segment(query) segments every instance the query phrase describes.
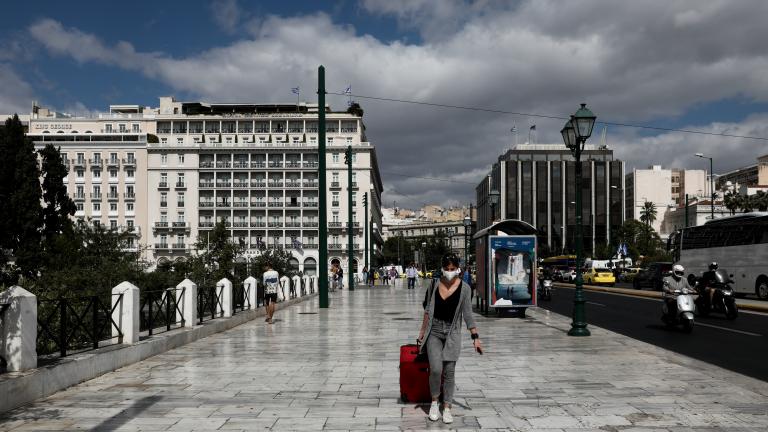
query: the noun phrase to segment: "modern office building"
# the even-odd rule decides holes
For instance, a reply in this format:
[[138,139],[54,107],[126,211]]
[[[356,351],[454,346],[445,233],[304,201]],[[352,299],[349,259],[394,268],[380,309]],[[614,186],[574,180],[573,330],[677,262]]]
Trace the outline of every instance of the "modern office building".
[[[326,175],[328,190],[319,191],[318,168],[318,106],[314,104],[216,104],[200,102],[180,102],[170,97],[161,97],[158,109],[134,105],[112,105],[109,113],[86,117],[55,115],[48,110],[36,108],[30,121],[29,135],[39,148],[53,141],[69,161],[68,189],[78,205],[78,217],[113,227],[132,227],[139,235],[135,246],[147,251],[146,258],[155,261],[182,259],[196,253],[195,242],[205,238],[216,222],[225,222],[233,241],[245,246],[244,260],[254,257],[267,248],[291,249],[297,269],[312,274],[317,270],[318,246],[325,241],[329,248],[329,261],[347,265],[347,218],[351,210],[354,220],[355,266],[363,263],[365,219],[381,227],[381,194],[383,190],[375,149],[367,140],[361,116],[356,111],[334,112],[326,107],[327,129]],[[319,239],[319,193],[326,193],[328,205],[328,239]],[[348,186],[344,152],[351,145],[353,169],[352,184]],[[374,232],[370,254],[376,254],[383,241],[379,233]],[[364,218],[362,196],[369,193],[369,214]],[[353,189],[353,204],[350,210],[347,201],[347,186]]]
[[[541,251],[545,245],[551,252],[575,251],[575,228],[576,224],[575,201],[575,161],[570,151],[562,144],[519,144],[500,156],[488,175],[476,187],[478,214],[478,230],[490,225],[493,220],[516,219],[528,222],[538,229],[538,240]],[[583,210],[582,215],[585,251],[592,252],[597,244],[610,244],[612,231],[621,226],[624,220],[624,162],[614,159],[613,151],[605,146],[586,145],[582,155],[582,186]],[[499,204],[492,208],[489,198],[491,189],[500,192]]]
[[661,165],[655,165],[645,169],[636,169],[626,174],[625,185],[625,201],[627,218],[640,220],[645,202],[652,202],[656,210],[656,220],[650,225],[663,236],[667,234],[666,227],[671,225],[663,223],[667,213],[680,206],[685,206],[685,198],[686,194],[692,199],[701,199],[710,196],[710,186],[707,172],[703,170],[663,169]]

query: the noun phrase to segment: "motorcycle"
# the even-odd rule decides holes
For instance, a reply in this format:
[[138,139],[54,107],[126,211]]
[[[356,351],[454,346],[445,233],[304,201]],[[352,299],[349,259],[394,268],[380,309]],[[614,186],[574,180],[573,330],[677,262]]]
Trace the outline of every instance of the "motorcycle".
[[541,280],[539,284],[538,295],[541,300],[551,300],[552,296],[552,280],[547,278]]
[[662,321],[669,327],[673,327],[678,325],[682,325],[683,329],[686,333],[690,333],[693,329],[694,323],[694,313],[695,307],[692,294],[696,291],[685,289],[683,290],[675,290],[672,295],[675,299],[675,306],[674,310],[670,310],[666,294],[662,306]]
[[[715,289],[710,305],[708,293],[702,291],[695,302],[697,311],[701,316],[706,316],[712,312],[716,312],[723,313],[727,319],[732,320],[738,316],[738,311],[732,286],[733,281],[724,269],[719,269],[714,271],[712,279],[708,281],[707,287]],[[699,279],[699,284],[704,284],[703,277]]]

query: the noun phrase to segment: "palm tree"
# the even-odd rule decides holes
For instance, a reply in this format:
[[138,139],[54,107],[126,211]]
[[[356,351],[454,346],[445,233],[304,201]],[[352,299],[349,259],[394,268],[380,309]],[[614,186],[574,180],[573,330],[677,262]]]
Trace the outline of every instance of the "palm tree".
[[654,203],[649,201],[646,201],[640,213],[640,220],[645,223],[649,228],[653,222],[657,219],[657,211],[656,207]]
[[756,192],[753,199],[754,205],[758,211],[768,211],[768,193],[762,190]]
[[731,215],[735,215],[736,212],[739,207],[739,203],[738,201],[739,195],[735,192],[731,191],[724,195],[724,203],[725,207],[729,210]]

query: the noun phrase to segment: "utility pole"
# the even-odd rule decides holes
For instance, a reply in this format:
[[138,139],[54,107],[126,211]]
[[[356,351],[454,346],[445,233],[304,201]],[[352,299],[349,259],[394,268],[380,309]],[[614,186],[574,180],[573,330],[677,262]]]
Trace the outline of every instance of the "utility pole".
[[318,252],[319,258],[319,308],[328,308],[329,304],[328,289],[328,251],[327,232],[327,209],[326,164],[326,129],[325,106],[325,68],[321,65],[318,69],[318,156],[319,204],[319,248]]
[[363,196],[364,212],[363,222],[364,230],[364,264],[370,273],[368,255],[368,224],[369,226],[368,219],[368,194],[366,191]]
[[347,165],[348,177],[348,224],[347,228],[348,244],[348,272],[349,290],[351,291],[355,289],[354,284],[353,261],[354,255],[353,232],[353,206],[352,163],[352,147],[350,144],[345,151],[345,164]]
[[686,192],[685,197],[685,227],[686,229],[689,225],[689,196]]

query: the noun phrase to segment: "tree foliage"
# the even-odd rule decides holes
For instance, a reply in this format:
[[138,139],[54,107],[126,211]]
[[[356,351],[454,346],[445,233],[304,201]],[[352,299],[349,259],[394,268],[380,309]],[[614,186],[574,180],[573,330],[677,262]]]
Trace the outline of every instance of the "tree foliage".
[[39,153],[41,157],[42,185],[44,206],[42,210],[43,227],[42,232],[43,240],[47,242],[53,238],[68,231],[73,227],[71,217],[75,214],[76,206],[67,193],[67,188],[63,181],[69,171],[63,163],[59,149],[48,143]]
[[198,255],[188,260],[190,279],[199,285],[211,284],[223,278],[233,279],[235,259],[242,254],[245,248],[244,244],[234,244],[230,238],[230,233],[223,222],[219,221],[208,234],[199,236],[196,245]]

